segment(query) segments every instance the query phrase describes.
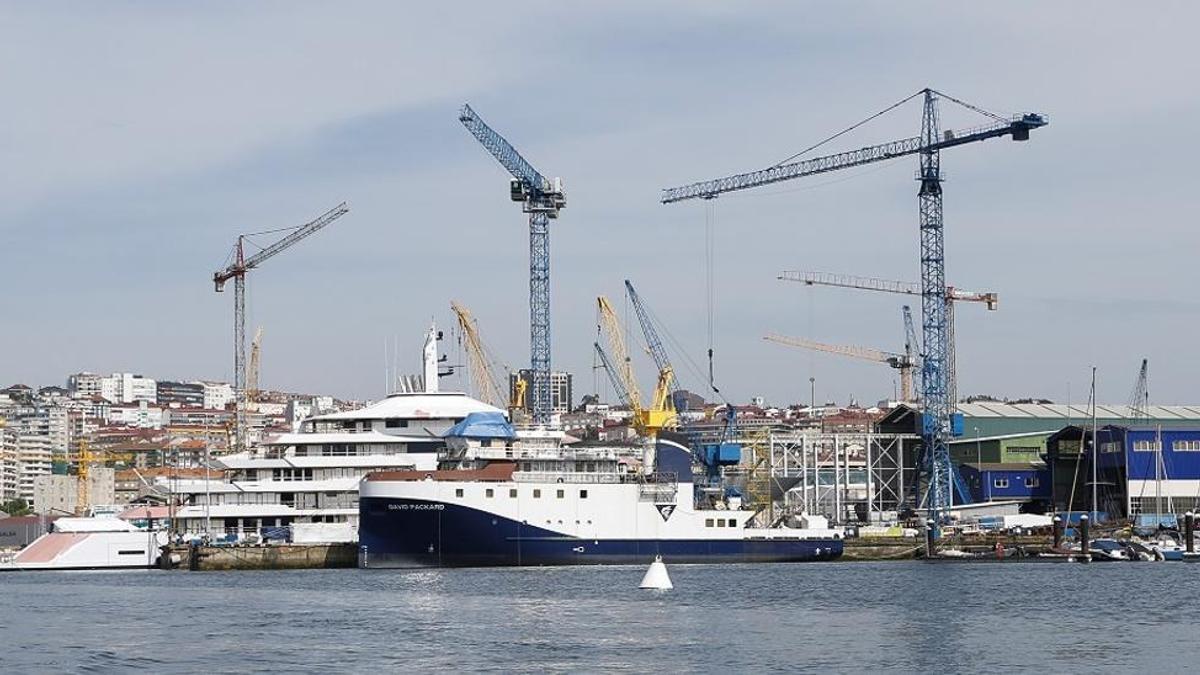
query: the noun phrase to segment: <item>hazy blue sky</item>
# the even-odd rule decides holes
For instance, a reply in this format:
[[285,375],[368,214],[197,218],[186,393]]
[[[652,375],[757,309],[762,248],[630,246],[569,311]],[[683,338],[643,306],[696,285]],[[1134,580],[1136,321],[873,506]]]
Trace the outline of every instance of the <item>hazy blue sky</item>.
[[[467,100],[545,173],[564,177],[569,203],[552,233],[555,365],[577,373],[576,395],[591,391],[596,294],[619,298],[628,277],[698,363],[706,346],[704,204],[659,205],[662,187],[767,166],[927,85],[997,112],[1042,111],[1052,122],[1025,144],[997,140],[945,152],[948,279],[959,287],[1000,292],[1000,311],[959,307],[960,392],[1081,399],[1091,365],[1100,366],[1102,400],[1125,402],[1141,357],[1151,359],[1151,396],[1157,402],[1198,402],[1200,314],[1195,158],[1200,150],[1200,60],[1195,3],[1042,2],[976,3],[604,3],[604,11],[569,3],[108,3],[5,3],[0,8],[0,83],[7,95],[0,127],[0,255],[7,280],[0,301],[0,381],[49,385],[78,370],[132,370],[163,378],[230,378],[232,293],[216,295],[210,281],[237,234],[298,224],[347,199],[351,214],[252,273],[250,327],[265,325],[263,386],[373,398],[383,391],[384,339],[396,335],[414,373],[422,331],[432,316],[449,328],[451,298],[471,306],[491,347],[513,365],[528,362],[527,224],[508,196],[506,174],[456,121],[457,107]],[[874,400],[893,390],[894,373],[885,367],[785,349],[760,340],[769,331],[895,350],[901,348],[900,298],[785,284],[774,277],[782,269],[815,269],[902,279],[917,278],[916,159],[738,194],[715,202],[716,351],[718,384],[735,399],[807,400],[810,374],[821,398]],[[829,149],[843,149],[917,134],[920,107],[911,104]],[[946,126],[980,121],[946,107]],[[703,384],[684,368],[685,384]]]

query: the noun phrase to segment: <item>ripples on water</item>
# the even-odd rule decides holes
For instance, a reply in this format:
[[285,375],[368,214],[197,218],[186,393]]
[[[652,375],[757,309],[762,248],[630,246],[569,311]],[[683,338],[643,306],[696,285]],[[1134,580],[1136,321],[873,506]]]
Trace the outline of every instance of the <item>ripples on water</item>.
[[752,671],[895,672],[1099,671],[1194,672],[1200,659],[1196,628],[1200,616],[1195,591],[1200,565],[1166,564],[1063,565],[1003,564],[848,563],[670,567],[676,590],[664,593],[637,590],[643,567],[513,569],[232,572],[12,573],[0,575],[0,672],[113,671],[198,672],[365,671]]

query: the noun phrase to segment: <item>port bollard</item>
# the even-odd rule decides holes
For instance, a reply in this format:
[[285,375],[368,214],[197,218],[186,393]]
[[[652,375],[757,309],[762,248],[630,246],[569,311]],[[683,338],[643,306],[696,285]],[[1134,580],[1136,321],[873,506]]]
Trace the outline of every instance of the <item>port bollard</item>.
[[1053,549],[1061,549],[1064,529],[1062,518],[1056,515],[1053,519]]
[[1193,511],[1185,512],[1184,527],[1185,549],[1188,554],[1194,553],[1194,541],[1195,519]]
[[932,524],[926,524],[926,535],[925,539],[926,547],[926,557],[931,559],[934,555],[934,541],[935,539],[934,528]]
[[1081,554],[1086,558],[1090,553],[1089,522],[1089,516],[1085,514],[1080,517]]

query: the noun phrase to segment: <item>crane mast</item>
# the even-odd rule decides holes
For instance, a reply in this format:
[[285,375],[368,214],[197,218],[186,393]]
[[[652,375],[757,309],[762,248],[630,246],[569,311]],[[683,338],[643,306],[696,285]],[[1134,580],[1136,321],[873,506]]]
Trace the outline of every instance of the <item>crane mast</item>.
[[[919,96],[923,98],[921,131],[919,136],[810,159],[780,163],[765,169],[664,189],[661,200],[664,205],[691,199],[711,199],[727,193],[912,155],[919,155],[918,180],[921,318],[923,338],[922,393],[925,409],[921,426],[928,491],[928,516],[934,528],[940,527],[950,505],[952,473],[948,444],[951,434],[952,403],[950,399],[948,358],[949,338],[947,319],[940,152],[945,149],[998,137],[1010,136],[1014,141],[1028,140],[1031,130],[1047,125],[1046,116],[1030,113],[1005,118],[926,87],[878,114],[883,113]],[[992,118],[987,125],[965,131],[940,133],[938,101],[943,98]]]
[[246,368],[245,315],[245,278],[248,271],[335,221],[349,211],[347,203],[343,202],[310,222],[294,229],[287,235],[249,257],[245,257],[245,243],[250,235],[240,234],[235,242],[231,264],[213,274],[213,280],[216,292],[222,292],[226,283],[231,279],[234,283],[234,380],[235,402],[235,445],[238,450],[246,448],[246,427],[245,414],[247,374]]
[[530,247],[530,362],[533,418],[536,423],[543,424],[550,422],[552,409],[551,366],[550,270],[549,220],[557,218],[560,210],[565,207],[565,195],[560,178],[549,180],[539,172],[502,136],[485,123],[468,104],[464,104],[459,113],[459,120],[464,126],[512,176],[510,183],[510,199],[521,203],[523,212],[529,214]]

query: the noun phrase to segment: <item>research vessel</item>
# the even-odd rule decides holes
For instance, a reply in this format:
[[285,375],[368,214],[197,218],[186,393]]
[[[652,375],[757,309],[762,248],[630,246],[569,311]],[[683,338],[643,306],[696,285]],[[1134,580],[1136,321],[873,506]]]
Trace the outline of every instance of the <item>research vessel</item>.
[[366,474],[359,487],[359,563],[361,567],[492,566],[619,564],[646,564],[660,554],[667,563],[788,562],[831,560],[842,555],[842,534],[814,518],[815,527],[764,527],[753,525],[757,512],[743,509],[739,496],[696,484],[692,453],[684,436],[662,431],[640,460],[613,448],[571,448],[561,432],[543,428],[516,431],[503,415],[477,412],[446,432],[446,454],[435,471],[383,471]]

